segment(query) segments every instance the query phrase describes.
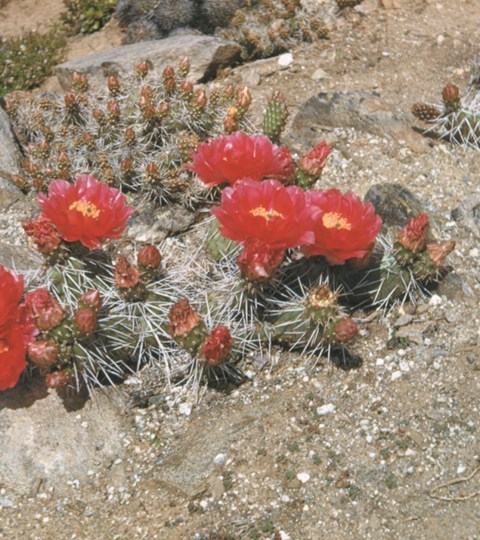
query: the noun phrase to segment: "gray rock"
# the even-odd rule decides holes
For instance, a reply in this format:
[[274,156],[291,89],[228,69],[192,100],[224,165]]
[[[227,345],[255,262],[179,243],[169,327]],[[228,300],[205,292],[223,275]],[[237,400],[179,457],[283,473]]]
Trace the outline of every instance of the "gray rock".
[[462,202],[459,206],[452,211],[452,218],[460,223],[468,229],[478,238],[480,238],[480,193],[473,193],[470,197]]
[[391,137],[401,144],[407,144],[414,152],[425,152],[428,148],[428,144],[422,136],[414,132],[410,127],[411,117],[394,109],[391,105],[382,100],[379,94],[374,92],[323,92],[312,97],[301,106],[293,121],[291,137],[296,138],[300,137],[303,143],[310,146],[317,144],[318,135],[312,130],[313,126],[351,127],[374,134],[382,136],[386,135]]
[[421,213],[427,213],[430,218],[430,231],[434,237],[439,237],[438,230],[438,226],[431,214],[427,210],[421,200],[416,197],[412,192],[399,184],[390,183],[384,184],[375,184],[369,189],[364,198],[365,202],[371,202],[374,207],[376,212],[382,219],[384,226],[403,227],[414,217]]
[[160,208],[155,207],[152,203],[148,202],[141,205],[136,206],[137,210],[128,223],[125,236],[133,240],[140,242],[157,243],[172,235],[187,230],[196,220],[196,214],[179,205],[172,204],[166,207]]
[[14,246],[0,241],[0,264],[4,266],[15,270],[20,273],[31,270],[37,270],[42,264],[44,262],[40,255],[35,252],[33,248],[31,249],[21,246]]
[[3,457],[0,461],[0,473],[1,483],[11,491],[20,494],[33,494],[41,483],[46,488],[54,486],[56,492],[67,493],[70,488],[67,482],[76,480],[81,484],[87,481],[89,470],[108,465],[115,459],[124,454],[120,433],[125,432],[127,428],[119,411],[120,397],[118,392],[99,392],[94,399],[87,402],[82,409],[68,412],[55,392],[47,390],[39,380],[34,380],[0,393],[0,453]]
[[192,82],[197,83],[214,78],[218,69],[235,63],[240,57],[240,46],[236,43],[223,40],[219,38],[194,34],[185,34],[179,36],[153,41],[132,44],[85,56],[69,62],[64,63],[57,67],[56,74],[62,87],[66,90],[71,90],[71,75],[75,71],[87,74],[92,86],[105,86],[105,76],[130,74],[139,63],[145,60],[150,60],[157,71],[161,72],[167,65],[177,66],[185,56],[189,58],[191,66],[189,78]]
[[23,197],[21,190],[10,181],[10,176],[19,173],[19,165],[21,158],[20,148],[16,142],[7,113],[0,107],[0,211],[8,208]]

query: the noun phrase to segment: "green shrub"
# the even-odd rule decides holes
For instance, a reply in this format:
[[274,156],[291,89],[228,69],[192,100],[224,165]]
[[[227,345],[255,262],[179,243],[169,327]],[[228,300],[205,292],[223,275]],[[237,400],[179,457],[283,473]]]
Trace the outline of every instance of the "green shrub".
[[119,0],[63,0],[67,11],[62,14],[62,20],[71,34],[82,33],[89,34],[101,29],[110,19]]
[[66,38],[64,32],[56,26],[44,34],[30,32],[20,38],[14,38],[0,39],[0,97],[14,90],[27,90],[39,85],[43,80],[51,74],[54,66],[61,62],[64,48],[66,44]]

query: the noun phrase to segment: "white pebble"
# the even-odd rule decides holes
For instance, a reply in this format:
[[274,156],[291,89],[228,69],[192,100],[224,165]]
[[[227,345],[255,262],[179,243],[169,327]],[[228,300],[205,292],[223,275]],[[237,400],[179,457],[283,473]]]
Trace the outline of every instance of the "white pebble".
[[227,458],[227,454],[219,453],[221,454],[217,454],[214,458],[214,464],[219,466],[224,464],[225,463]]
[[309,474],[305,472],[302,472],[297,474],[297,478],[300,482],[305,483],[309,481],[310,480],[310,476]]
[[457,474],[460,475],[465,473],[467,469],[467,468],[464,464],[460,464],[457,468]]
[[410,371],[410,366],[408,362],[406,361],[400,361],[399,364],[400,369],[402,372],[406,372]]
[[316,413],[320,416],[335,412],[336,411],[336,407],[334,404],[330,403],[328,404],[327,404],[317,408]]
[[291,538],[285,531],[281,530],[279,531],[280,539],[283,540],[291,540]]
[[179,405],[179,413],[185,416],[189,416],[191,414],[192,410],[192,405],[189,403],[183,403]]
[[478,249],[476,248],[474,248],[469,251],[469,255],[473,258],[478,258],[480,253]]
[[278,63],[279,67],[287,68],[293,61],[293,55],[290,53],[284,53],[278,57]]
[[376,361],[376,365],[379,366],[383,366],[385,364],[385,360],[382,358],[378,358]]
[[429,305],[433,306],[437,306],[442,304],[443,302],[442,298],[439,295],[435,294],[429,299]]
[[402,372],[400,371],[396,371],[392,373],[391,377],[391,381],[394,381],[402,377]]

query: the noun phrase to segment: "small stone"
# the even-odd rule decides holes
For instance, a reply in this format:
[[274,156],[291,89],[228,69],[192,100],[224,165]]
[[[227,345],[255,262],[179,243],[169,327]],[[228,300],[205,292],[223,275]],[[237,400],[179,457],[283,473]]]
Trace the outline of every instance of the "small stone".
[[328,78],[328,75],[323,69],[319,68],[311,75],[311,79],[314,81],[322,80],[323,79]]
[[2,497],[0,497],[0,506],[6,508],[13,508],[14,506],[13,502],[6,498]]
[[429,300],[429,305],[432,306],[438,306],[442,304],[443,302],[442,298],[438,295],[434,294]]
[[227,459],[227,454],[219,453],[214,457],[214,461],[215,465],[219,466],[224,465]]
[[392,373],[391,377],[391,381],[394,381],[402,377],[402,371],[396,371]]
[[401,315],[394,323],[395,328],[396,327],[400,327],[405,326],[409,324],[413,321],[413,316],[408,314],[403,314],[405,315]]
[[376,361],[376,365],[379,366],[384,366],[385,362],[386,361],[382,358],[378,358]]
[[444,35],[440,34],[436,39],[436,43],[439,45],[443,44],[443,43],[445,40],[446,39]]
[[336,407],[334,404],[330,403],[317,408],[316,412],[318,416],[322,416],[330,413],[334,413],[336,411]]
[[478,249],[476,248],[474,248],[469,251],[469,256],[476,259],[479,257],[480,253]]
[[478,357],[474,354],[470,354],[468,355],[467,355],[466,359],[468,363],[473,364],[476,362],[477,358]]
[[284,53],[278,57],[278,66],[281,68],[286,68],[290,66],[292,64],[293,60],[293,55],[290,53]]
[[192,411],[192,405],[189,403],[181,403],[179,407],[179,413],[184,416],[190,416],[190,415]]
[[297,479],[300,480],[301,483],[304,484],[310,480],[310,476],[309,474],[305,472],[302,472],[297,474]]
[[457,468],[457,474],[460,475],[464,474],[466,472],[467,468],[464,464],[460,464]]

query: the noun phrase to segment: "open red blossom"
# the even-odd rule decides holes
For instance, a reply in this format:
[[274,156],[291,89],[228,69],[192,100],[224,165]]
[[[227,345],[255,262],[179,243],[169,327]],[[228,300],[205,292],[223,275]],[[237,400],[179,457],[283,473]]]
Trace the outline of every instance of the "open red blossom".
[[268,178],[274,178],[287,183],[293,180],[295,176],[295,167],[288,147],[281,148],[273,144],[268,137],[248,135],[240,131],[228,135],[220,136],[205,143],[200,144],[196,152],[190,154],[194,164],[185,167],[197,174],[199,178],[205,185],[210,186],[222,184],[233,184],[240,179],[247,178],[258,181]]
[[52,253],[60,244],[62,239],[54,225],[48,220],[44,218],[38,218],[40,219],[30,221],[22,225],[23,228],[28,237],[32,237],[37,247],[40,252],[47,255]]
[[250,281],[264,281],[270,279],[283,260],[285,255],[285,249],[281,248],[280,249],[272,248],[260,240],[256,239],[246,240],[242,253],[237,259],[237,263],[244,278]]
[[233,345],[234,341],[227,327],[220,325],[211,330],[210,334],[206,338],[201,348],[202,355],[210,366],[216,366],[225,360],[230,352]]
[[20,303],[23,293],[23,277],[14,275],[1,265],[0,266],[0,332],[4,331],[9,326],[17,319],[17,309]]
[[429,230],[429,218],[427,214],[423,213],[411,219],[403,229],[398,233],[397,240],[400,245],[405,249],[415,253],[422,251],[426,244]]
[[302,249],[307,256],[324,255],[330,264],[341,264],[348,259],[357,259],[366,256],[373,248],[375,239],[381,228],[382,222],[370,203],[363,204],[360,198],[352,193],[341,194],[338,190],[333,189],[326,191],[311,191],[306,193],[310,205],[321,211],[314,219],[313,232],[315,236],[315,242]]
[[88,248],[93,249],[100,245],[105,238],[115,239],[120,237],[125,228],[127,220],[134,211],[133,207],[126,206],[126,198],[118,189],[112,188],[100,182],[91,175],[80,175],[74,185],[62,180],[54,180],[49,187],[48,197],[44,194],[38,194],[38,201],[42,211],[41,217],[52,222],[63,239],[68,242],[78,241]]
[[4,332],[0,333],[0,391],[5,389],[14,387],[18,381],[27,364],[26,359],[26,345],[25,338],[22,327],[14,324]]
[[309,207],[303,190],[296,186],[285,186],[276,180],[267,180],[260,182],[248,179],[237,182],[233,187],[226,187],[222,192],[221,206],[211,209],[212,213],[220,223],[220,233],[226,238],[240,242],[256,239],[260,240],[272,248],[285,249],[310,243],[314,240],[313,232],[307,230],[311,224],[312,217],[316,210]]
[[54,298],[46,288],[40,288],[26,294],[25,297],[26,304],[30,313],[34,318],[36,327],[40,330],[49,330],[59,325],[63,320],[65,316],[65,311],[58,301]]
[[301,170],[307,174],[319,177],[321,174],[331,150],[326,141],[322,141],[309,152],[301,157],[298,165]]

